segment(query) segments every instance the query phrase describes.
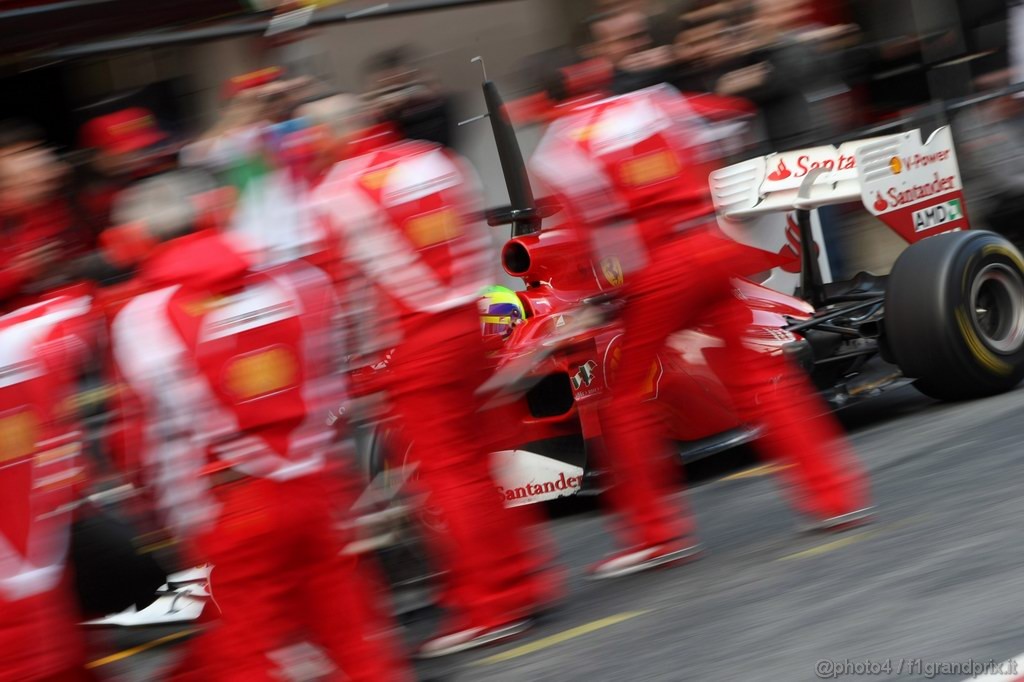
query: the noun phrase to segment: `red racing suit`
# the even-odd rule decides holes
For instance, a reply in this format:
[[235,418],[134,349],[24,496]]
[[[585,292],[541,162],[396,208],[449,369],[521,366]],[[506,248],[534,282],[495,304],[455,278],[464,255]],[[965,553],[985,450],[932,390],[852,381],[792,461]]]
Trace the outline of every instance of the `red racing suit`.
[[713,365],[744,421],[763,425],[765,431],[759,445],[766,457],[789,464],[781,473],[789,482],[796,508],[813,517],[826,518],[866,507],[866,483],[836,424],[810,385],[782,356],[756,352],[743,345],[742,336],[752,321],[752,312],[736,294],[730,278],[763,270],[761,254],[722,236],[714,227],[713,209],[707,185],[707,160],[696,140],[701,139],[686,101],[669,86],[658,86],[581,107],[551,125],[531,161],[532,171],[560,200],[572,222],[583,226],[591,237],[588,247],[597,272],[622,289],[625,300],[621,361],[615,373],[611,400],[601,415],[609,468],[615,482],[610,500],[625,519],[621,537],[627,545],[651,546],[684,538],[693,531],[691,522],[670,503],[668,483],[672,478],[665,434],[654,404],[644,399],[651,368],[670,334],[700,324],[724,340],[724,351]]
[[344,262],[372,284],[379,299],[373,326],[393,328],[399,339],[389,364],[388,397],[418,466],[418,475],[446,529],[431,542],[441,565],[449,571],[445,597],[454,629],[503,625],[532,611],[554,588],[520,514],[505,510],[495,490],[475,390],[486,377],[486,361],[477,305],[480,290],[493,280],[489,235],[470,222],[479,202],[475,174],[465,161],[437,145],[416,141],[396,141],[379,135],[361,144],[364,153],[337,164],[314,194],[317,209],[338,235]]
[[114,318],[111,333],[115,363],[137,411],[137,462],[169,524],[191,542],[198,557],[212,563],[211,593],[221,615],[196,642],[191,662],[198,680],[276,680],[275,653],[304,636],[322,647],[350,680],[401,680],[407,677],[356,557],[342,555],[343,541],[337,528],[325,468],[332,455],[334,434],[325,421],[343,397],[343,380],[333,371],[335,306],[330,282],[322,272],[301,262],[257,272],[215,232],[206,230],[162,244],[143,266],[140,276],[149,290],[128,303]]
[[52,263],[57,263],[73,254],[73,249],[79,245],[63,243],[70,234],[72,219],[68,206],[57,198],[40,205],[27,207],[19,211],[0,211],[0,300],[19,307],[35,300],[22,290],[26,285],[37,281],[47,274],[42,266],[30,267],[22,260],[32,252],[46,245],[56,245],[57,252],[52,256]]
[[87,351],[90,304],[88,297],[60,296],[19,309],[0,318],[0,682],[84,679],[84,645],[77,626],[78,608],[64,581],[69,541],[71,513],[84,472],[81,457],[81,433],[75,420],[69,417],[79,367],[83,365]]

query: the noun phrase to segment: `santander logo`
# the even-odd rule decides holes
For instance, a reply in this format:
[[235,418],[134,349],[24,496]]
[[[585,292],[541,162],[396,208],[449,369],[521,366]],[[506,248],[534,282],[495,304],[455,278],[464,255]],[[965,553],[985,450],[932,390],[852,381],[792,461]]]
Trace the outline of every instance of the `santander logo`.
[[[799,273],[802,267],[801,260],[801,250],[799,226],[791,214],[786,215],[787,224],[785,232],[786,238],[786,243],[781,249],[778,254],[779,256],[791,258],[789,262],[779,266],[783,271],[790,273]],[[818,244],[814,242],[814,249],[816,257],[820,255],[820,248]]]
[[792,172],[787,167],[784,160],[780,159],[776,170],[771,173],[767,176],[768,180],[775,182],[786,179],[792,176]]
[[889,206],[888,202],[882,197],[880,193],[876,193],[876,199],[873,205],[876,211],[882,211],[886,210]]
[[565,472],[560,472],[558,479],[538,483],[530,482],[523,486],[511,488],[497,487],[497,491],[504,502],[511,502],[526,499],[545,494],[552,494],[558,492],[567,495],[573,494],[581,488],[584,478],[583,476],[566,476]]
[[[823,168],[829,171],[842,171],[851,170],[856,167],[855,155],[839,154],[837,156],[812,158],[810,154],[802,154],[789,161],[796,167],[790,168],[785,158],[780,157],[774,170],[765,177],[770,182],[780,182],[792,178],[803,178],[811,171],[819,168]],[[817,153],[827,153],[828,150]]]

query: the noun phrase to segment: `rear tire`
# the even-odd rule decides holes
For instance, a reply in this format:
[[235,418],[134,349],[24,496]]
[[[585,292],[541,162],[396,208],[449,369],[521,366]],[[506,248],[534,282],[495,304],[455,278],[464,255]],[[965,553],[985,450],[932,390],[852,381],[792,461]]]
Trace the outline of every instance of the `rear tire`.
[[1024,262],[1019,251],[1005,238],[991,232],[967,231],[936,235],[908,247],[897,260],[889,277],[885,302],[885,338],[894,360],[906,376],[917,379],[915,386],[929,396],[944,400],[962,400],[997,394],[1014,388],[1024,376]]

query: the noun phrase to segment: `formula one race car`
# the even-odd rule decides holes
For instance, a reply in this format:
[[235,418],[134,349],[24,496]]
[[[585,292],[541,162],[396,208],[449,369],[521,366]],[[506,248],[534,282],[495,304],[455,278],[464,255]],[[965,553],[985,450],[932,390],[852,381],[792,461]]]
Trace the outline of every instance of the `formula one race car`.
[[[779,269],[762,282],[784,292],[790,290],[816,309],[811,318],[791,321],[784,329],[800,338],[783,349],[803,366],[834,405],[908,381],[929,396],[946,400],[978,398],[1014,388],[1024,375],[1024,263],[1019,252],[1005,239],[990,232],[970,231],[951,130],[943,126],[923,142],[919,129],[889,136],[760,157],[712,173],[710,181],[722,230],[738,240],[774,252],[789,249],[801,259],[796,275]],[[908,244],[885,277],[862,273],[847,281],[829,281],[827,253],[816,210],[820,207],[857,201]]]
[[[735,279],[736,294],[748,301],[755,314],[747,342],[764,353],[785,353],[806,370],[834,408],[911,381],[927,395],[950,400],[979,397],[1009,390],[1024,376],[1024,262],[1015,247],[996,234],[969,230],[951,130],[940,128],[925,142],[918,131],[760,157],[711,172],[710,183],[722,231],[733,238],[764,251],[773,267],[755,279]],[[515,134],[494,83],[486,81],[483,92],[513,207],[488,213],[490,225],[512,225],[512,237],[501,252],[505,271],[526,283],[518,294],[527,316],[496,353],[488,412],[506,429],[488,430],[499,493],[509,506],[540,502],[598,487],[590,455],[601,434],[596,409],[610,385],[620,338],[614,323],[595,329],[582,343],[561,343],[575,334],[593,296],[622,282],[614,261],[594,265],[573,261],[572,233],[557,225],[541,227],[542,220],[556,216],[558,207],[533,197]],[[698,327],[675,335],[651,369],[650,393],[660,404],[684,462],[755,439],[758,425],[740,423],[712,369],[721,342]],[[817,209],[825,205],[858,202],[909,244],[886,277],[861,272],[849,281],[832,281]],[[386,419],[375,426],[362,458],[367,474],[378,481],[406,462],[411,443]]]
[[[950,400],[980,397],[1012,389],[1024,375],[1024,262],[1015,247],[993,233],[969,230],[952,136],[944,127],[923,142],[919,131],[756,158],[709,173],[720,228],[735,239],[762,250],[773,267],[755,278],[734,280],[735,292],[755,311],[746,342],[763,353],[783,353],[802,366],[834,408],[910,382],[929,395]],[[493,352],[494,374],[481,388],[480,438],[493,455],[497,491],[508,506],[532,504],[601,489],[603,482],[591,456],[601,437],[597,409],[613,382],[621,335],[600,293],[621,285],[621,272],[613,262],[580,262],[571,242],[579,236],[555,222],[557,207],[532,195],[516,139],[493,82],[485,82],[484,90],[513,208],[488,212],[491,225],[511,225],[513,234],[502,250],[502,266],[526,285],[516,294],[526,315]],[[414,526],[419,522],[443,531],[427,500],[410,500],[414,439],[403,433],[385,411],[370,422],[359,454],[369,485],[355,507],[361,539],[345,550],[351,553],[378,551],[395,591],[395,609],[409,612],[430,602],[431,567]],[[713,369],[722,342],[699,326],[673,336],[651,369],[649,392],[661,407],[682,461],[704,457],[757,438],[758,425],[739,422]],[[830,281],[826,245],[816,210],[824,205],[858,202],[908,243],[887,277],[861,273],[848,281]],[[169,577],[148,607],[89,622],[98,626],[137,626],[194,620],[206,601],[204,570]],[[387,387],[387,360],[365,370],[356,385],[368,394]]]

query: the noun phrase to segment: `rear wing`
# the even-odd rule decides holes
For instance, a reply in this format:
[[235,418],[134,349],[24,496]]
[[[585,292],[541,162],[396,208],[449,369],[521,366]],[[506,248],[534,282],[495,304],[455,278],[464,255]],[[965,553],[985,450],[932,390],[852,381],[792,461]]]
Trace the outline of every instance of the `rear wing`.
[[933,234],[969,227],[963,205],[962,185],[950,127],[941,127],[923,142],[920,129],[888,136],[847,142],[839,146],[823,146],[757,157],[713,172],[710,176],[710,186],[720,223],[746,222],[773,213],[815,209],[822,206],[860,201],[865,208],[910,243]]

